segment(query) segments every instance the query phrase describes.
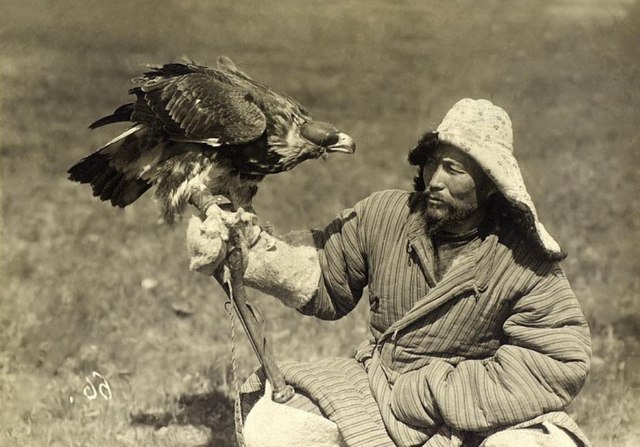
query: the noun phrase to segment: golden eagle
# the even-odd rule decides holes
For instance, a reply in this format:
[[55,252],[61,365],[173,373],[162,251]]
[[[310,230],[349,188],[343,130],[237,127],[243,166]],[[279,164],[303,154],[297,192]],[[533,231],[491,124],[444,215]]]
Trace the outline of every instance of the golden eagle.
[[129,91],[137,100],[117,108],[113,113],[91,124],[91,129],[117,122],[132,122],[133,126],[98,150],[81,160],[68,170],[70,180],[91,184],[94,195],[104,201],[109,200],[113,206],[125,207],[132,203],[153,185],[157,185],[156,196],[160,202],[164,219],[171,223],[180,217],[192,193],[207,188],[212,194],[227,196],[236,207],[252,210],[251,201],[257,191],[257,185],[266,175],[290,170],[304,160],[324,157],[330,152],[354,153],[355,149],[353,140],[330,124],[314,121],[305,109],[290,97],[277,93],[239,70],[229,58],[221,56],[216,69],[193,64],[171,63],[156,67],[133,80],[137,85]]

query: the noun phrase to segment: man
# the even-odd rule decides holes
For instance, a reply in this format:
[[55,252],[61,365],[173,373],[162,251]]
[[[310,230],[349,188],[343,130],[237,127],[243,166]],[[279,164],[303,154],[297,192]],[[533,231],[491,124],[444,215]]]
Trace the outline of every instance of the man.
[[[587,438],[563,410],[579,392],[587,376],[590,362],[590,337],[584,315],[558,262],[565,256],[559,246],[540,223],[513,154],[511,122],[505,111],[486,100],[463,99],[453,106],[435,132],[426,134],[409,154],[409,162],[418,168],[414,193],[382,190],[344,211],[322,231],[312,231],[307,245],[291,244],[289,238],[272,240],[269,251],[259,243],[248,252],[247,284],[277,297],[304,314],[332,320],[350,313],[368,285],[371,339],[360,346],[354,359],[329,359],[311,364],[283,363],[285,377],[301,394],[292,404],[334,421],[346,445],[454,446],[467,445],[499,446],[514,445],[589,445]],[[209,268],[217,254],[207,252],[207,223],[195,220],[190,223],[189,238],[193,269]],[[256,376],[245,383],[244,390],[260,389],[262,383]],[[244,412],[252,405],[250,393],[245,394]]]

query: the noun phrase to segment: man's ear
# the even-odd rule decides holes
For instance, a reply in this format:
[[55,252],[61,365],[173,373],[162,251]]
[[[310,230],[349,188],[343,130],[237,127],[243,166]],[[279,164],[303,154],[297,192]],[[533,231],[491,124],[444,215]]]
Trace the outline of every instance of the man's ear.
[[425,191],[426,187],[424,180],[423,174],[424,172],[424,165],[422,165],[418,168],[417,173],[414,177],[413,181],[414,185],[414,191],[418,192],[422,192]]
[[478,195],[481,200],[485,201],[495,194],[499,192],[497,186],[485,175],[481,186],[478,191]]

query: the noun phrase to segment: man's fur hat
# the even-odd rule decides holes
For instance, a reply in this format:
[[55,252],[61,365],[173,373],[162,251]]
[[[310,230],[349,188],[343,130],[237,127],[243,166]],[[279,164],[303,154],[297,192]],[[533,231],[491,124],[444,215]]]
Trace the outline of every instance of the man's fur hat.
[[565,256],[559,245],[540,222],[533,202],[525,186],[520,169],[514,155],[512,125],[509,116],[503,109],[484,99],[475,100],[466,98],[457,102],[449,111],[435,132],[427,133],[409,155],[409,161],[413,164],[422,165],[418,160],[423,158],[420,153],[427,141],[437,139],[438,143],[449,144],[462,150],[474,159],[508,202],[517,212],[519,221],[526,226],[525,230],[540,246],[550,258],[561,259]]

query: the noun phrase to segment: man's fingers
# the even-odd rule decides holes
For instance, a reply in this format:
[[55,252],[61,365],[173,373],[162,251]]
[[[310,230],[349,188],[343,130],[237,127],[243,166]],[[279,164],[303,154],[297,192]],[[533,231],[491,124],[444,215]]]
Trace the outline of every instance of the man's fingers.
[[222,211],[220,216],[224,223],[229,227],[244,227],[256,225],[258,222],[258,217],[256,214],[245,211],[240,207],[236,212],[230,212]]

